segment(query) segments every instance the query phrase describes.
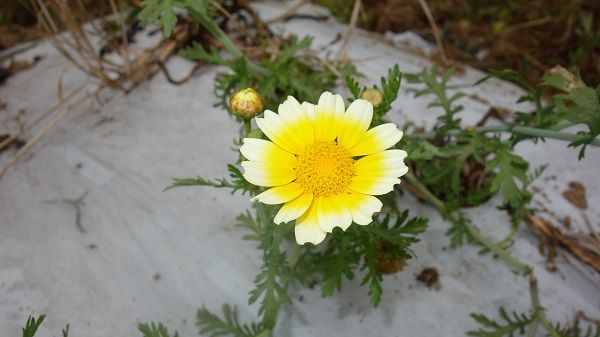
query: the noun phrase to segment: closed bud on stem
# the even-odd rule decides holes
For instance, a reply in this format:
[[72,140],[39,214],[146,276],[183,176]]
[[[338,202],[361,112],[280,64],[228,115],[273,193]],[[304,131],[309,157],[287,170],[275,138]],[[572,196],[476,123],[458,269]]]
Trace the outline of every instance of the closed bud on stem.
[[381,91],[375,88],[369,88],[371,89],[367,89],[362,93],[361,98],[370,102],[373,106],[373,107],[377,107],[382,103],[383,99],[383,95]]
[[550,69],[546,77],[546,83],[558,89],[569,93],[577,89],[585,87],[585,83],[577,76],[565,68],[561,66],[556,66]]
[[258,92],[251,88],[246,88],[235,93],[230,96],[230,109],[233,114],[242,118],[248,119],[253,117],[259,114],[263,109],[263,102],[262,98]]

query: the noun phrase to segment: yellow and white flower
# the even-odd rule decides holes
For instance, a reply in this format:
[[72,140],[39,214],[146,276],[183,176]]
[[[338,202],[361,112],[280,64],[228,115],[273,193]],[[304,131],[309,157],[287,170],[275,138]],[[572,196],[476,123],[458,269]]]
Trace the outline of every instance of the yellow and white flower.
[[296,220],[295,235],[298,244],[312,243],[316,245],[324,240],[327,233],[338,227],[345,230],[354,222],[360,225],[367,225],[372,222],[373,213],[381,211],[382,202],[373,195],[383,195],[393,190],[394,185],[401,183],[399,178],[409,170],[403,161],[407,154],[404,150],[389,149],[400,140],[403,134],[394,124],[388,123],[369,129],[373,114],[373,105],[366,100],[356,99],[346,110],[341,96],[326,92],[321,95],[317,106],[306,102],[301,104],[291,96],[279,106],[278,113],[267,110],[262,118],[255,119],[258,126],[270,140],[245,138],[240,151],[247,160],[241,163],[245,179],[253,184],[270,188],[252,199],[270,205],[283,204],[273,221],[278,224]]

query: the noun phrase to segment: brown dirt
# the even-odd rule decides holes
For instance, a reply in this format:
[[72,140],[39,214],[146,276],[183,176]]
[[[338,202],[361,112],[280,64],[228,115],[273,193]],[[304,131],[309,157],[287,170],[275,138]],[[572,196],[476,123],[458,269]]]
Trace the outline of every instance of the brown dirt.
[[565,199],[575,206],[580,209],[587,209],[588,205],[586,197],[586,191],[585,187],[582,183],[575,181],[571,181],[569,184],[568,189],[563,192],[562,194]]
[[[493,2],[474,0],[429,0],[427,3],[441,32],[443,43],[449,58],[471,65],[483,70],[494,69],[513,69],[521,73],[532,83],[538,83],[542,75],[554,65],[562,65],[567,67],[580,69],[583,79],[588,85],[595,86],[600,82],[600,19],[600,1],[524,0],[512,0],[504,2]],[[358,25],[366,29],[382,33],[387,31],[398,32],[413,30],[429,41],[434,41],[431,26],[417,0],[363,0],[364,9],[359,17]],[[341,21],[348,22],[352,1],[344,0],[320,0],[314,1],[329,8]]]
[[437,269],[433,267],[429,267],[422,270],[422,272],[415,278],[419,281],[423,283],[428,287],[437,290],[441,289],[441,284],[439,278],[439,273]]

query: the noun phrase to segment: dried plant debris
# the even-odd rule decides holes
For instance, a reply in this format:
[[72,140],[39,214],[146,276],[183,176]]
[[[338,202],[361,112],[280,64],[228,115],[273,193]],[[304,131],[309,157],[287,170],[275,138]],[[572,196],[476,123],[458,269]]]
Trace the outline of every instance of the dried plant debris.
[[423,269],[421,273],[416,277],[417,280],[423,283],[428,287],[437,290],[441,289],[441,284],[439,278],[439,274],[438,270],[434,267],[430,267]]
[[8,78],[23,70],[29,69],[35,65],[42,58],[38,56],[39,57],[35,57],[33,61],[30,61],[22,59],[13,59],[5,66],[0,66],[0,85],[4,84]]
[[[572,235],[564,234],[549,221],[541,217],[528,212],[525,215],[525,220],[529,225],[542,239],[544,243],[553,242],[566,250],[572,255],[581,261],[587,264],[600,273],[600,242],[597,240],[582,240],[581,235]],[[592,237],[586,235],[587,239],[591,239]]]
[[568,189],[563,192],[562,194],[565,199],[575,206],[580,209],[587,209],[588,205],[586,197],[586,191],[585,187],[582,183],[575,181],[571,181],[569,184]]
[[7,140],[11,138],[12,137],[8,134],[0,134],[0,144],[5,144],[3,143],[7,142],[6,145],[0,147],[0,152],[2,152],[12,148],[13,149],[17,150],[23,147],[26,143],[26,142],[22,140],[17,138],[11,140]]

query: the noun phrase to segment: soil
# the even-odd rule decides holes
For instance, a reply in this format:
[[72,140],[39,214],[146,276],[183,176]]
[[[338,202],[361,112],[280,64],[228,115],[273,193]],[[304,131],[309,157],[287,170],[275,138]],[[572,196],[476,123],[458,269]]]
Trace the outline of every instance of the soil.
[[[600,1],[524,0],[512,0],[504,2],[493,2],[474,0],[438,0],[426,2],[441,33],[446,56],[453,60],[466,63],[482,70],[497,69],[512,69],[518,71],[532,84],[538,83],[542,75],[554,65],[562,65],[573,69],[578,68],[585,82],[594,88],[600,81],[600,19]],[[358,25],[363,28],[380,33],[412,30],[433,43],[434,39],[431,26],[418,0],[363,0],[363,9],[359,16]],[[315,2],[328,7],[342,22],[349,22],[352,1],[344,0],[319,0]]]

